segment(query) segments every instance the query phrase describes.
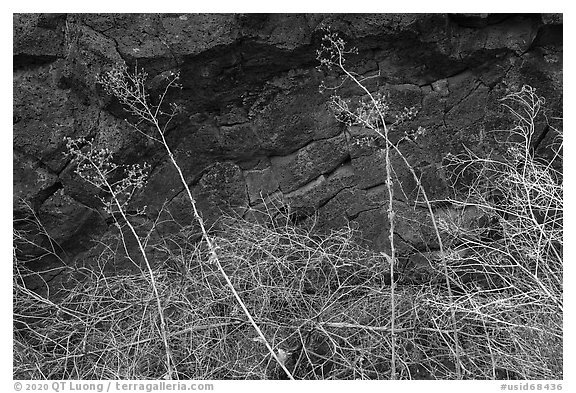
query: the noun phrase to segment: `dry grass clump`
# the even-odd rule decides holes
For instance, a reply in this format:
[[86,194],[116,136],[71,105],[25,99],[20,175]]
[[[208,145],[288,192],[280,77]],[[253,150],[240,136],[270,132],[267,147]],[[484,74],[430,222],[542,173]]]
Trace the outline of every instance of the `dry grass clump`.
[[[455,220],[444,222],[443,227],[457,245],[446,258],[456,287],[462,292],[456,305],[461,319],[462,329],[473,341],[468,350],[475,355],[468,358],[485,359],[492,371],[482,375],[489,377],[496,375],[496,370],[506,370],[506,374],[525,379],[562,379],[563,259],[563,174],[554,168],[562,161],[562,130],[552,129],[556,136],[553,145],[547,147],[556,153],[547,160],[535,156],[533,138],[544,101],[530,86],[524,86],[521,90],[508,95],[502,100],[515,119],[515,127],[508,132],[509,137],[505,142],[506,151],[497,158],[482,158],[469,151],[464,155],[451,158],[449,168],[460,177],[468,177],[474,181],[467,188],[467,198],[451,201],[464,209],[474,208],[480,211],[477,228],[465,228]],[[474,339],[476,328],[481,328],[481,335]]]
[[[266,225],[229,218],[222,221],[223,230],[215,238],[222,264],[237,291],[288,370],[298,379],[387,379],[390,375],[390,293],[385,259],[356,246],[350,228],[321,237],[305,229],[271,222]],[[479,266],[472,256],[467,266],[455,252],[449,261],[451,280],[463,290],[451,301],[438,279],[422,285],[396,285],[397,377],[404,379],[451,379],[456,377],[450,307],[455,307],[458,323],[461,366],[468,378],[562,378],[562,350],[561,317],[555,304],[519,270],[510,271],[511,263]],[[164,349],[159,328],[158,310],[145,273],[110,274],[94,268],[80,270],[51,303],[15,283],[15,307],[20,327],[15,331],[14,378],[33,379],[157,379],[165,376]],[[248,322],[217,267],[210,263],[205,246],[183,242],[191,236],[186,227],[180,232],[156,247],[166,255],[154,269],[177,376],[181,379],[257,379],[286,378]],[[489,274],[498,278],[489,283],[479,280]]]
[[[387,354],[385,337],[388,311],[386,294],[382,294],[382,269],[361,249],[352,242],[349,229],[323,238],[313,237],[309,232],[286,226],[266,226],[227,218],[223,223],[225,231],[215,238],[222,264],[239,294],[287,367],[299,378],[349,377],[363,375],[357,359],[364,350],[372,357],[386,359]],[[75,274],[54,297],[57,301],[40,298],[16,280],[14,293],[16,316],[14,373],[16,378],[81,379],[101,378],[130,379],[161,378],[164,374],[162,341],[159,331],[159,315],[146,273],[105,274],[103,269],[83,269]],[[237,305],[228,286],[202,246],[191,244],[174,250],[171,239],[167,239],[163,251],[170,250],[165,260],[153,269],[168,331],[169,343],[178,377],[183,379],[284,378],[283,372],[271,361],[271,357]],[[184,228],[178,240],[187,238]]]
[[[286,225],[263,225],[227,218],[222,224],[225,230],[216,239],[222,264],[236,289],[289,371],[298,379],[387,378],[390,373],[390,293],[385,282],[388,277],[383,259],[360,248],[352,240],[352,230],[346,229],[323,237]],[[165,374],[164,356],[157,309],[146,273],[105,274],[103,269],[80,269],[55,297],[57,301],[42,299],[15,281],[15,297],[16,323],[20,326],[15,332],[15,378],[50,379],[133,379],[160,378]],[[163,251],[169,250],[173,240],[179,240],[178,252],[173,248],[154,272],[168,331],[169,344],[179,379],[286,378],[285,374],[274,362],[237,305],[230,290],[216,266],[210,265],[207,250],[193,244],[182,247],[182,240],[188,238],[185,227],[176,239],[167,240]],[[422,289],[407,287],[399,289],[397,302],[399,350],[407,353],[401,375],[408,378],[413,362],[409,342],[419,335],[418,323],[419,303],[428,296]]]

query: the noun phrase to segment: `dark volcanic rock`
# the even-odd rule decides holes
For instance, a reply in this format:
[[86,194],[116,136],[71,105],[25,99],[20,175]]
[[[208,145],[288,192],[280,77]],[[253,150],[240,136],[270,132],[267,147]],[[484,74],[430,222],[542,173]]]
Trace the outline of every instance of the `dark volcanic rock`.
[[[371,131],[338,123],[328,108],[330,91],[319,92],[320,83],[331,78],[317,70],[316,51],[328,25],[359,50],[347,58],[348,67],[366,79],[368,90],[386,97],[390,109],[385,120],[390,126],[390,138],[410,164],[431,199],[443,199],[450,195],[441,166],[447,153],[499,151],[503,135],[491,131],[510,127],[511,119],[498,99],[528,83],[547,99],[547,115],[552,127],[537,123],[533,146],[539,156],[549,157],[562,113],[563,68],[562,14],[180,14],[14,14],[13,137],[14,159],[14,212],[19,216],[24,214],[21,198],[34,208],[71,258],[91,245],[89,238],[105,231],[98,194],[79,179],[64,153],[64,137],[91,137],[97,146],[110,148],[117,164],[149,163],[152,169],[146,186],[132,199],[130,210],[146,207],[146,217],[152,222],[164,205],[178,224],[164,226],[163,231],[174,231],[194,221],[181,180],[162,146],[135,132],[124,119],[134,122],[115,99],[106,95],[97,77],[116,63],[145,69],[149,76],[146,86],[153,101],[162,93],[165,72],[180,72],[182,88],[170,91],[165,99],[183,108],[167,129],[166,138],[209,226],[216,223],[222,212],[259,219],[284,202],[305,218],[317,214],[319,229],[330,230],[348,224],[358,229],[365,242],[380,250],[388,249],[384,150],[385,142]],[[426,213],[413,207],[413,201],[422,199],[414,178],[397,152],[390,155],[394,168],[394,203],[403,221],[395,230],[405,249],[424,247],[435,242]],[[363,96],[361,90],[345,84],[339,93],[353,101]],[[413,108],[416,116],[394,126],[394,122],[405,109]]]
[[20,210],[19,206],[21,201],[27,201],[33,206],[43,203],[54,191],[61,187],[58,181],[58,176],[42,166],[39,162],[14,150],[13,155],[14,166],[13,167],[13,178],[20,181],[14,184],[13,193],[13,205],[15,210]]
[[[57,192],[48,199],[42,206],[39,211],[39,219],[44,225],[49,236],[62,247],[72,247],[77,250],[89,244],[81,244],[84,242],[89,242],[91,233],[97,233],[103,226],[103,218],[95,211],[79,203],[62,192]],[[72,244],[64,244],[67,242],[72,242]]]
[[31,70],[16,70],[14,77],[14,91],[13,114],[14,118],[13,135],[14,148],[39,160],[53,171],[58,172],[63,169],[67,161],[63,154],[65,145],[64,137],[68,136],[72,137],[86,135],[95,131],[99,115],[100,109],[94,106],[88,105],[79,97],[68,89],[61,89],[55,76],[62,67],[63,63],[59,61],[51,65],[42,65]]
[[252,204],[259,201],[278,190],[279,185],[275,175],[270,167],[259,170],[250,170],[244,172],[244,176],[250,203]]
[[296,152],[287,156],[271,157],[272,169],[279,181],[280,189],[284,192],[290,192],[304,185],[320,175],[330,172],[345,161],[349,154],[347,147],[346,140],[344,134],[333,138],[313,142],[300,149]]
[[244,178],[239,167],[231,162],[217,162],[209,168],[207,172],[202,177],[193,192],[194,196],[198,202],[198,206],[209,226],[224,214],[239,216],[243,214],[248,205],[248,197]]
[[30,63],[36,64],[40,64],[53,61],[54,59],[63,55],[65,38],[62,27],[66,18],[66,14],[13,14],[14,40],[13,55],[15,56],[14,63],[14,67],[18,68]]
[[325,204],[343,189],[354,187],[357,181],[355,172],[351,165],[347,164],[343,164],[327,176],[321,175],[316,179],[302,187],[292,192],[284,194],[284,201],[296,210],[306,212],[310,214]]
[[[243,215],[248,206],[248,196],[244,179],[241,169],[236,165],[230,162],[215,162],[201,178],[197,185],[191,190],[198,212],[208,227],[213,226],[222,215],[227,215],[235,217],[239,217]],[[176,226],[169,225],[170,228],[195,225],[194,213],[189,196],[182,185],[182,191],[166,207],[171,219],[175,221]]]

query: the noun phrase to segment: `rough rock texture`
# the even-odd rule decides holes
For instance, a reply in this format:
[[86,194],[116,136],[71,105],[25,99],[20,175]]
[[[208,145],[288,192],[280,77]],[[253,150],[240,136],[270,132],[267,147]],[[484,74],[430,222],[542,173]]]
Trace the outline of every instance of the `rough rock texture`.
[[[134,209],[145,205],[151,221],[164,203],[180,224],[190,224],[192,217],[178,177],[162,148],[132,131],[119,104],[97,84],[97,76],[116,62],[141,67],[148,71],[152,97],[158,92],[159,75],[167,71],[180,71],[182,87],[167,98],[185,108],[169,129],[168,140],[194,192],[206,221],[212,225],[223,212],[254,217],[269,195],[289,204],[298,221],[316,214],[320,231],[350,225],[359,229],[361,238],[375,249],[387,249],[387,219],[383,204],[386,199],[381,142],[367,130],[347,127],[336,121],[327,107],[328,96],[317,89],[326,76],[317,70],[316,52],[326,25],[339,33],[360,52],[348,58],[349,67],[365,76],[380,74],[366,83],[372,91],[387,94],[393,109],[417,108],[417,116],[392,132],[391,138],[398,140],[407,131],[423,127],[428,131],[414,143],[399,144],[432,198],[445,198],[449,192],[441,165],[445,154],[462,152],[466,147],[478,151],[499,147],[491,130],[509,126],[510,119],[497,101],[511,89],[530,84],[546,97],[550,116],[562,115],[562,15],[545,14],[515,15],[501,14],[349,14],[331,15],[309,14],[101,14],[15,14],[14,19],[14,214],[27,215],[18,198],[23,198],[47,218],[45,225],[63,247],[68,262],[110,226],[95,194],[74,173],[65,154],[64,136],[88,136],[113,150],[117,163],[149,162],[153,168],[147,185],[134,199]],[[407,247],[421,248],[430,237],[419,218],[426,213],[411,205],[417,195],[414,179],[397,156],[392,156],[397,169],[395,186],[398,211],[419,225],[399,224],[397,234]],[[539,125],[536,138],[538,154],[547,155],[544,143],[552,137],[543,125]],[[346,88],[340,93],[349,98],[362,96],[358,89]]]

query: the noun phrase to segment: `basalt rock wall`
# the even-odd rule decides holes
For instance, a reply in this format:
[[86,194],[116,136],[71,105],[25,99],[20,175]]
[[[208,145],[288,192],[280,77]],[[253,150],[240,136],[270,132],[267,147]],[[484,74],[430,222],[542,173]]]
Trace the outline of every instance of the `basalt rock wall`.
[[[323,232],[349,225],[359,229],[359,238],[375,249],[387,249],[386,187],[382,143],[371,131],[338,123],[328,108],[329,94],[318,89],[330,76],[317,69],[316,53],[327,26],[359,50],[347,58],[348,68],[367,78],[367,88],[386,95],[392,111],[414,107],[417,115],[390,136],[399,141],[405,132],[421,127],[427,131],[414,142],[401,143],[402,151],[419,176],[431,199],[450,197],[449,179],[442,167],[444,156],[469,149],[480,152],[498,148],[497,137],[490,131],[510,127],[510,118],[498,101],[508,92],[529,83],[546,99],[550,119],[562,112],[562,15],[550,14],[366,14],[354,15],[288,14],[18,14],[14,16],[13,87],[14,218],[24,230],[33,211],[69,262],[110,229],[111,222],[102,211],[98,196],[76,175],[65,153],[65,137],[91,137],[100,146],[111,148],[118,163],[149,162],[152,169],[147,184],[133,200],[133,209],[148,206],[142,220],[153,220],[163,205],[180,226],[194,222],[182,185],[163,148],[133,131],[121,106],[97,82],[97,77],[116,63],[144,69],[149,74],[147,87],[153,97],[161,91],[165,72],[179,72],[182,88],[170,92],[167,99],[183,108],[168,130],[167,138],[210,226],[225,212],[256,220],[270,207],[285,203],[294,222],[313,218],[317,229]],[[413,177],[399,157],[392,155],[397,177],[396,208],[406,219],[395,229],[402,248],[421,248],[434,240],[424,224],[426,212],[413,207],[418,193]],[[547,155],[546,141],[553,136],[544,125],[538,125],[535,148],[540,155]],[[339,92],[344,98],[357,99],[363,94],[349,85]],[[178,229],[167,224],[164,232]],[[47,242],[39,234],[37,242]]]

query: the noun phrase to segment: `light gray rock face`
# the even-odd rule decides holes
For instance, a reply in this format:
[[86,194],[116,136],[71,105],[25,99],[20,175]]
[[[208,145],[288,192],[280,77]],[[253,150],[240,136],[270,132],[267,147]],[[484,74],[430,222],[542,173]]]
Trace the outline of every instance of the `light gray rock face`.
[[[15,14],[14,19],[14,115],[13,124],[14,174],[14,212],[25,215],[18,200],[22,197],[47,219],[47,230],[57,237],[71,261],[78,252],[90,248],[90,239],[108,231],[97,196],[75,173],[65,153],[64,137],[86,136],[111,149],[117,163],[149,162],[152,168],[147,184],[133,199],[133,210],[146,206],[149,221],[165,206],[182,226],[194,222],[180,180],[162,147],[134,132],[124,119],[128,117],[116,100],[106,95],[96,77],[117,62],[147,70],[151,98],[161,93],[161,74],[169,71],[180,72],[182,88],[169,93],[166,99],[183,107],[166,135],[208,225],[214,225],[223,213],[259,219],[269,197],[288,205],[299,221],[316,217],[318,230],[327,231],[349,225],[358,229],[360,239],[379,251],[388,248],[385,175],[382,138],[368,130],[339,123],[328,109],[329,93],[319,93],[319,85],[328,77],[317,70],[316,52],[326,24],[338,31],[360,52],[348,59],[348,66],[364,76],[378,75],[366,81],[369,90],[387,95],[392,110],[387,122],[394,123],[393,114],[412,107],[418,112],[414,118],[390,130],[390,140],[397,144],[432,199],[446,198],[450,193],[442,166],[445,154],[501,148],[489,131],[509,126],[510,118],[497,102],[510,90],[528,83],[547,99],[550,118],[562,114],[562,15],[416,14],[349,15],[183,14],[50,14]],[[424,222],[426,213],[413,207],[418,194],[414,177],[398,154],[393,154],[395,204],[406,222],[396,228],[405,249],[435,242]],[[535,140],[552,141],[543,124],[537,124]],[[348,86],[340,92],[345,98],[358,99],[363,93]],[[402,138],[419,127],[427,131],[414,142]],[[551,152],[542,144],[536,148],[543,157]],[[166,226],[163,230],[177,230],[178,226]]]

